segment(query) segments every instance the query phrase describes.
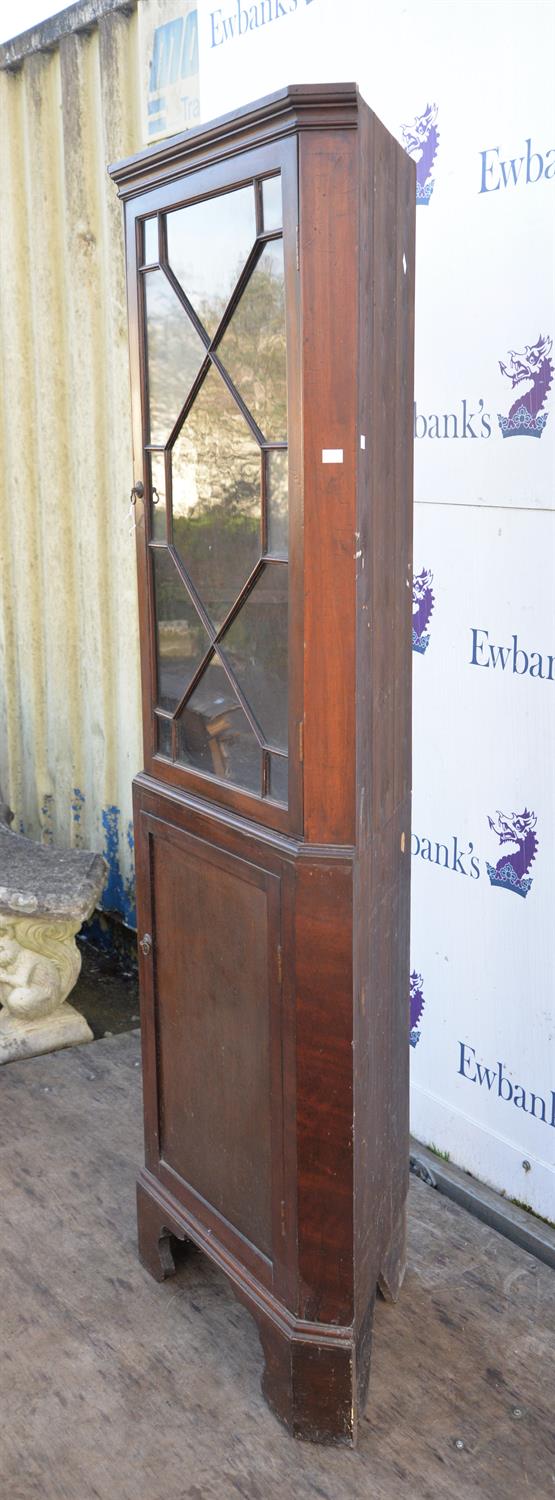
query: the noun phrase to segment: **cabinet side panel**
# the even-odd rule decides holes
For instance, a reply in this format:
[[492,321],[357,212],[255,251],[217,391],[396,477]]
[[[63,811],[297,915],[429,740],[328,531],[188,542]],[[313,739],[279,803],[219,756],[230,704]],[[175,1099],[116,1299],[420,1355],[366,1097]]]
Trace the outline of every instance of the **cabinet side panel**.
[[[300,135],[300,266],[302,297],[302,351],[304,454],[305,680],[304,687],[304,836],[313,843],[354,843],[355,625],[355,544],[357,276],[357,132],[329,132]],[[342,454],[341,460],[323,461],[323,453]]]
[[296,993],[297,1189],[298,1227],[299,1315],[319,1321],[351,1324],[353,1315],[353,1170],[352,1147],[353,1111],[352,1061],[352,866],[341,862],[303,863],[297,868],[295,928]]
[[269,917],[267,877],[245,862],[224,856],[207,846],[205,855],[197,853],[174,830],[169,838],[160,833],[152,838],[152,865],[155,959],[155,978],[161,1159],[260,1250],[271,1256],[271,1145]]
[[358,455],[357,528],[360,534],[357,574],[357,852],[355,876],[355,1235],[357,1324],[361,1327],[386,1261],[390,1275],[391,1256],[402,1274],[404,1206],[408,1182],[410,792],[411,775],[412,443],[415,183],[413,163],[363,103],[360,108],[360,251],[359,422],[367,443]]

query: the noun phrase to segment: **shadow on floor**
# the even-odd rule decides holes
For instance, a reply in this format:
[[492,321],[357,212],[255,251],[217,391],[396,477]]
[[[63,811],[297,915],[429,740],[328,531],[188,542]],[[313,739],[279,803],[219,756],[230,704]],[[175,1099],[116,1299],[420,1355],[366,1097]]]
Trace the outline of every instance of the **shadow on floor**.
[[80,942],[79,947],[82,957],[82,967],[80,977],[69,999],[74,1008],[85,1017],[93,1032],[95,1040],[107,1036],[117,1035],[135,1029],[139,1024],[139,994],[137,969],[131,958],[120,952],[104,953],[89,943]]

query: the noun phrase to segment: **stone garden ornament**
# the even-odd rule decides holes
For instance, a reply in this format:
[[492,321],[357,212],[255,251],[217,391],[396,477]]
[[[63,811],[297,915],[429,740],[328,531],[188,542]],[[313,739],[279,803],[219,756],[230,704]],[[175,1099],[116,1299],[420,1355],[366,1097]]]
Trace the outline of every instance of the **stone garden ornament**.
[[64,851],[42,846],[12,832],[4,822],[0,827],[0,1064],[91,1040],[93,1035],[85,1019],[67,1001],[80,973],[81,957],[75,941],[77,932],[96,906],[106,879],[107,867],[101,856],[78,850]]

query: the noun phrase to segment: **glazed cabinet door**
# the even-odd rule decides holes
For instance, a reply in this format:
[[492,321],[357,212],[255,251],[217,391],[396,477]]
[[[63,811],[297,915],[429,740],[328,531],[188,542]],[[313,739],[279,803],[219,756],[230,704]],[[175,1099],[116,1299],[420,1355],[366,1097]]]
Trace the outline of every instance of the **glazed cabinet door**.
[[281,984],[280,877],[257,864],[224,850],[142,811],[137,819],[141,932],[151,939],[143,942],[141,1007],[144,1057],[147,1165],[169,1192],[267,1285],[272,1285],[272,1267],[282,1241],[282,1092],[280,990]]
[[142,626],[148,648],[143,653],[146,769],[158,779],[247,813],[257,821],[300,832],[299,726],[302,716],[299,685],[302,668],[302,602],[299,466],[297,209],[296,158],[288,142],[192,174],[167,189],[155,189],[126,207],[131,298],[136,298],[133,347],[141,398],[134,417],[135,468],[145,491],[144,506],[137,512]]

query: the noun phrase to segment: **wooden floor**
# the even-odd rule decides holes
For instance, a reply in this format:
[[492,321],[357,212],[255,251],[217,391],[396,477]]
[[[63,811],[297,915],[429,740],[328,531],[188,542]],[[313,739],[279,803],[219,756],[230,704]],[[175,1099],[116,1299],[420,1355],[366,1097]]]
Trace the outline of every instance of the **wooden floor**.
[[60,1054],[6,1066],[0,1075],[0,1341],[0,1494],[3,1500],[251,1500],[471,1500],[541,1500],[554,1494],[553,1405],[555,1278],[550,1270],[417,1180],[411,1184],[410,1266],[400,1304],[377,1307],[370,1399],[358,1452],[316,1448],[292,1441],[266,1408],[260,1393],[261,1356],[255,1328],[220,1276],[195,1251],[183,1262],[176,1278],[159,1287],[138,1265],[135,1242],[134,1174],[142,1153],[138,1035],[129,1033]]

